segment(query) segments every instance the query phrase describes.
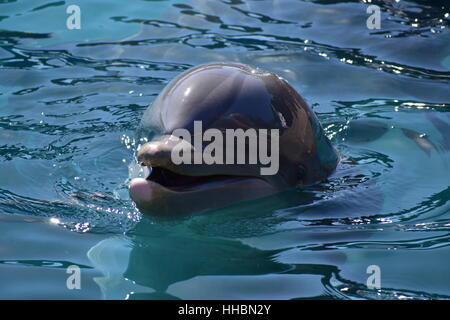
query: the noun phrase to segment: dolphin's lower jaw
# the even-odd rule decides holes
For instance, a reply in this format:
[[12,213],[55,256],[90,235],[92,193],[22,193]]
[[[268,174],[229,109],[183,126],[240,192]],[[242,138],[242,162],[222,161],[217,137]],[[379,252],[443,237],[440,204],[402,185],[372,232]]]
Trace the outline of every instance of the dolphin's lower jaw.
[[[204,176],[198,177],[186,176],[175,179],[166,179],[162,177],[161,169],[157,167],[147,179],[139,178],[133,179],[130,184],[130,195],[138,208],[142,213],[157,216],[171,217],[180,216],[187,216],[196,213],[229,205],[242,201],[255,199],[273,194],[279,191],[267,182],[261,179],[252,177],[228,176]],[[171,173],[165,172],[166,175]]]

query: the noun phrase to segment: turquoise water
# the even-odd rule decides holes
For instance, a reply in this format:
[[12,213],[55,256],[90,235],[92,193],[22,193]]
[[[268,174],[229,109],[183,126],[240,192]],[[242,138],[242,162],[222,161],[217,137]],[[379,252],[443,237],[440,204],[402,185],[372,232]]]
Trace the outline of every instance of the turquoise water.
[[[28,1],[0,0],[0,298],[101,299],[152,299],[169,298],[192,299],[289,299],[298,298],[343,299],[450,299],[450,89],[450,8],[446,1],[371,1],[382,8],[380,30],[369,30],[366,26],[368,4],[363,1],[318,0],[314,1],[126,1]],[[324,183],[174,221],[158,221],[140,215],[127,194],[129,178],[145,174],[135,165],[135,130],[146,107],[172,78],[194,65],[215,61],[240,61],[275,72],[289,81],[310,102],[343,159],[335,174]],[[66,8],[73,3],[81,7],[81,29],[68,30]],[[66,285],[68,265],[81,267],[81,289],[69,290]],[[380,266],[381,289],[367,288],[368,266]]]

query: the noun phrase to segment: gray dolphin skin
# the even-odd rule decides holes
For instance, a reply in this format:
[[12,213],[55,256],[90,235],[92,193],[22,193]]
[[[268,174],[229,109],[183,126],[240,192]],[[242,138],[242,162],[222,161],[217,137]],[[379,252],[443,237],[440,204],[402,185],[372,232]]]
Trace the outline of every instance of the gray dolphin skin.
[[[324,180],[334,171],[339,161],[339,156],[324,133],[323,129],[317,117],[298,92],[283,79],[275,74],[255,67],[238,63],[212,63],[198,66],[187,70],[169,83],[145,112],[138,129],[138,136],[147,138],[148,142],[140,147],[137,156],[139,164],[151,167],[150,175],[146,178],[136,178],[131,181],[129,188],[131,197],[142,213],[157,216],[185,216],[211,209],[222,207],[241,201],[267,196],[295,186],[303,186]],[[267,133],[274,129],[278,129],[279,137],[279,169],[275,175],[261,175],[261,164],[205,164],[173,164],[171,156],[174,146],[180,141],[180,137],[173,135],[175,129],[185,129],[194,135],[194,121],[201,121],[203,131],[214,128],[224,132],[228,129],[267,129]],[[268,142],[272,139],[268,133]]]

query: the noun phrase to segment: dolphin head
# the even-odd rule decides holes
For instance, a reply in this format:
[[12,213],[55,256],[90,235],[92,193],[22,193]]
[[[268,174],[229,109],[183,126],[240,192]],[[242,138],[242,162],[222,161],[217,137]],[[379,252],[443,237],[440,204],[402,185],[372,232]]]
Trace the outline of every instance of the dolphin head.
[[[167,216],[176,215],[185,215],[275,193],[293,186],[306,185],[325,179],[337,167],[338,155],[325,134],[315,114],[296,90],[283,79],[275,74],[261,69],[238,63],[216,63],[203,65],[187,70],[169,83],[145,112],[139,127],[140,135],[151,140],[139,148],[137,156],[138,162],[142,165],[152,167],[148,179],[134,178],[130,184],[130,194],[139,209],[144,213]],[[191,161],[174,161],[174,154]],[[208,154],[211,159],[203,159]]]

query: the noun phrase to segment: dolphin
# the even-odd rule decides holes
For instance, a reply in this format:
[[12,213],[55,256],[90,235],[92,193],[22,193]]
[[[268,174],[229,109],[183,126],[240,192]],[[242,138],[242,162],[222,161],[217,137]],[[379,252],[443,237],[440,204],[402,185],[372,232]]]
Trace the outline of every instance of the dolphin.
[[[129,186],[130,196],[142,213],[157,216],[184,216],[274,194],[292,187],[309,185],[326,179],[335,169],[339,161],[339,155],[326,136],[318,118],[302,97],[286,80],[271,72],[240,63],[210,63],[189,69],[171,81],[144,113],[137,134],[148,142],[138,148],[137,159],[139,165],[150,167],[150,176],[132,179]],[[181,129],[194,134],[195,122],[201,122],[203,130],[214,129],[222,133],[229,129],[238,130],[266,130],[272,156],[275,136],[269,133],[277,129],[278,170],[274,174],[262,175],[262,163],[229,164],[220,162],[208,163],[173,163],[174,148],[184,143],[183,152],[197,153],[200,149],[174,132]],[[224,146],[224,154],[240,152],[234,147]],[[248,158],[254,149],[247,148],[244,155]]]

